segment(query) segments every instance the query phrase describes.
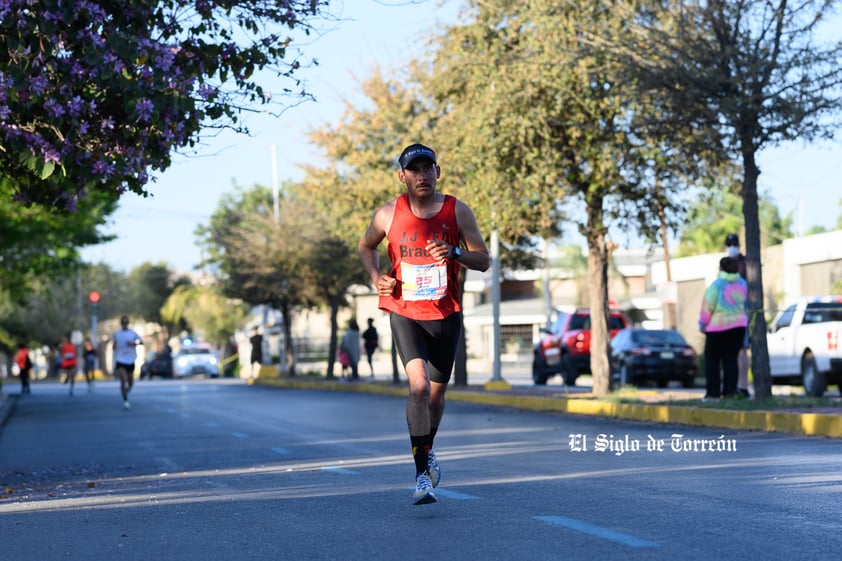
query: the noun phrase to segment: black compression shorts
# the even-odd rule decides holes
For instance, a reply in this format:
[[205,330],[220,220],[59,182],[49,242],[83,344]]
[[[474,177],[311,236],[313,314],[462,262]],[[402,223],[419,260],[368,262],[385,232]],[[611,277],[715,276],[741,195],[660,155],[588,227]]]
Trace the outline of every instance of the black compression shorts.
[[450,379],[462,325],[462,318],[461,313],[457,312],[441,320],[415,320],[404,317],[396,313],[390,313],[390,324],[393,337],[404,366],[410,361],[417,358],[425,360],[428,364],[430,380],[439,383],[447,384]]
[[126,371],[128,375],[133,376],[135,367],[134,363],[129,364],[125,363],[116,362],[115,365],[115,374],[117,369],[121,367]]

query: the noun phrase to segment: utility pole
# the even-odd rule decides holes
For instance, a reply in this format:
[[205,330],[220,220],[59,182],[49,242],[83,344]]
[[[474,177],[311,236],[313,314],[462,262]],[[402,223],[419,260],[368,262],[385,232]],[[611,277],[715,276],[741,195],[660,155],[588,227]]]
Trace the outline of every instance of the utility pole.
[[493,370],[492,379],[484,385],[486,389],[508,389],[512,386],[502,378],[500,357],[501,353],[500,330],[500,302],[501,298],[500,289],[500,258],[499,229],[495,226],[491,231],[490,245],[492,268],[492,299],[493,333],[492,353],[493,357]]

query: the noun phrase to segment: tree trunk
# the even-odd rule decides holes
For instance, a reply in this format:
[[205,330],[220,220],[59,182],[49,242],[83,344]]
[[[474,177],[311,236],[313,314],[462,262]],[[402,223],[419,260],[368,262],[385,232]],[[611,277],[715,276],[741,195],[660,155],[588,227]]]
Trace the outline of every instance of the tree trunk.
[[329,351],[327,364],[326,379],[334,379],[334,365],[337,354],[337,343],[338,323],[337,319],[339,310],[339,303],[332,301],[330,303],[330,321],[331,327],[330,332]]
[[290,307],[287,303],[281,304],[281,311],[283,320],[284,344],[284,352],[286,356],[287,368],[287,374],[292,377],[296,375],[296,370],[297,364],[292,337],[291,329],[292,321],[292,313]]
[[[668,244],[668,231],[666,213],[662,198],[661,186],[659,180],[656,201],[657,199],[657,212],[660,223],[660,233],[663,250],[663,256],[665,267],[665,278],[668,285],[672,283],[670,256]],[[674,301],[670,301],[666,303],[667,309],[667,320],[666,324],[669,329],[677,329],[676,310],[676,306]]]
[[593,382],[593,393],[597,396],[607,395],[611,390],[611,380],[609,360],[609,347],[610,339],[608,329],[609,310],[608,305],[608,261],[610,254],[606,241],[603,224],[602,198],[597,198],[588,203],[588,264],[590,312],[591,325],[590,332],[590,366]]
[[608,323],[609,315],[607,289],[608,252],[604,244],[604,238],[600,236],[603,240],[601,247],[593,247],[589,249],[589,275],[592,281],[590,288],[590,316],[591,320],[590,359],[590,366],[593,382],[593,393],[597,396],[603,396],[611,392],[611,381],[609,361],[609,341]]
[[749,288],[747,311],[749,323],[751,354],[751,369],[754,380],[755,398],[761,400],[771,397],[771,378],[766,335],[767,329],[763,304],[764,300],[762,278],[760,231],[758,208],[757,182],[760,172],[756,164],[754,149],[746,149],[743,154],[744,173],[742,194],[746,239],[746,274]]

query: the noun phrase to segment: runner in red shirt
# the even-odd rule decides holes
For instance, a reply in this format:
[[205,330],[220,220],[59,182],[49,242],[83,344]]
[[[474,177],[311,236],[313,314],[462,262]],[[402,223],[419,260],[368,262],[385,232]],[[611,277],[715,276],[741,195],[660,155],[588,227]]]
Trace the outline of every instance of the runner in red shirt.
[[21,382],[21,395],[27,394],[31,394],[30,383],[31,373],[33,366],[33,364],[29,356],[28,350],[24,343],[19,343],[17,352],[13,358],[19,369],[19,375]]
[[[460,266],[485,272],[490,264],[488,251],[473,212],[467,205],[451,196],[437,192],[437,182],[441,173],[434,150],[420,144],[413,144],[404,149],[399,158],[398,179],[406,186],[406,193],[380,207],[375,213],[359,245],[362,262],[380,296],[380,309],[390,312],[392,334],[409,380],[409,395],[406,414],[416,472],[416,489],[412,497],[416,505],[436,502],[433,490],[440,478],[440,470],[433,448],[433,442],[441,421],[445,404],[445,392],[450,378],[462,326],[458,278]],[[381,273],[377,248],[386,238],[391,265],[388,274]]]
[[61,357],[60,367],[65,376],[65,383],[69,383],[70,386],[69,395],[73,397],[75,380],[77,372],[77,351],[76,346],[71,341],[71,333],[67,332],[60,347]]

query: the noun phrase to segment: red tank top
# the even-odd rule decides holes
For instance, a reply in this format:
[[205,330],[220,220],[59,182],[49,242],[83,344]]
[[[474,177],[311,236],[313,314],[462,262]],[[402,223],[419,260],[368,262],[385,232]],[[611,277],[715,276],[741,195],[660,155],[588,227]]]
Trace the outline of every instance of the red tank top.
[[446,194],[441,209],[436,215],[426,219],[419,218],[412,213],[406,193],[397,198],[393,219],[387,235],[389,257],[391,264],[390,275],[398,280],[392,295],[379,297],[379,308],[416,320],[432,320],[443,319],[460,310],[458,278],[459,264],[451,260],[435,262],[425,250],[428,240],[443,240],[452,245],[459,245],[459,230],[455,212],[456,198]]
[[75,346],[71,343],[62,343],[61,350],[62,355],[61,362],[61,368],[71,368],[77,366],[76,355],[76,350]]

